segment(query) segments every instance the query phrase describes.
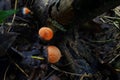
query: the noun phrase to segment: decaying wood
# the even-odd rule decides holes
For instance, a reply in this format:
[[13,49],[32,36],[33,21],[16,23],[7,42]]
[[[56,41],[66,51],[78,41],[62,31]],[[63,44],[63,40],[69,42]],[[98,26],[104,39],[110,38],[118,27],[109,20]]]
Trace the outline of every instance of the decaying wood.
[[[38,15],[36,17],[40,23],[40,24],[44,25],[48,25],[47,22],[47,21],[50,17],[51,19],[56,21],[60,24],[64,26],[74,24],[80,23],[83,24],[83,23],[92,19],[106,11],[115,7],[120,4],[120,0],[85,0],[35,0],[34,4],[33,5],[34,13],[35,11],[34,15]],[[69,61],[71,70],[76,73],[82,73],[82,70],[84,73],[84,71],[88,73],[93,69],[95,70],[96,65],[98,64],[98,60],[94,57],[90,49],[89,50],[89,46],[85,46],[89,43],[83,41],[80,38],[79,32],[78,29],[79,26],[76,27],[72,29],[74,30],[69,31],[66,35],[58,36],[61,37],[64,36],[64,40],[60,41],[58,46],[59,46],[62,51],[63,55],[65,55],[67,60]],[[88,69],[85,70],[81,67],[85,65]],[[83,62],[84,63],[79,63],[79,61]],[[62,38],[58,38],[60,39]]]
[[120,4],[120,0],[114,0],[116,1],[110,0],[96,0],[98,1],[94,0],[35,0],[34,4],[33,5],[34,8],[33,8],[35,12],[35,16],[37,13],[37,17],[41,22],[45,22],[48,17],[49,19],[49,17],[56,20],[57,21],[61,24],[64,25],[68,25],[73,22],[73,23],[78,22],[84,22],[92,19],[106,11],[115,7]]

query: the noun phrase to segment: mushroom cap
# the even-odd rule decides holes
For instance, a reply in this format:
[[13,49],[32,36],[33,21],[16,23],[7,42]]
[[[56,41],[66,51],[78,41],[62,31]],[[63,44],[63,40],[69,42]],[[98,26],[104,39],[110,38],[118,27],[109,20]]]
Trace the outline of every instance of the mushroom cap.
[[23,9],[23,14],[25,14],[25,15],[30,13],[31,11],[29,8],[25,7]]
[[52,29],[47,27],[43,27],[41,28],[40,28],[38,33],[41,39],[48,41],[52,39],[54,34]]
[[61,53],[59,49],[55,46],[48,46],[47,49],[48,58],[48,62],[53,63],[55,63],[59,61],[61,57]]

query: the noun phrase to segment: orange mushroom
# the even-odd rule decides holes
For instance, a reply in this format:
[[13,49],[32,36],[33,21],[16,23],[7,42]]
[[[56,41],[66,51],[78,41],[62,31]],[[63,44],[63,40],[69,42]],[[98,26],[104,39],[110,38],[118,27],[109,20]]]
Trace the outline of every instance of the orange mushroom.
[[52,63],[56,63],[60,60],[61,56],[61,53],[59,49],[55,46],[48,46],[47,49],[48,61],[48,62]]
[[41,39],[48,41],[52,39],[54,34],[52,29],[47,27],[43,27],[41,28],[40,28],[38,33]]
[[32,11],[28,8],[26,7],[24,7],[22,12],[23,12],[24,15],[28,14]]

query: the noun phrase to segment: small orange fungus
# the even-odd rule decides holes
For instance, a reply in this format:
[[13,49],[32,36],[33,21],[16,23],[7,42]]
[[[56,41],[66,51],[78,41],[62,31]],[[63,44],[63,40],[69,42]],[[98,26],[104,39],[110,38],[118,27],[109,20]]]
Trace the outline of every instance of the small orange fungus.
[[47,49],[48,58],[48,62],[53,63],[55,63],[59,61],[61,57],[61,53],[59,49],[55,46],[48,46]]
[[38,33],[41,39],[48,41],[52,39],[54,34],[52,29],[47,27],[43,27],[41,28],[40,28]]
[[31,11],[29,8],[25,7],[23,9],[23,14],[25,15],[30,13]]

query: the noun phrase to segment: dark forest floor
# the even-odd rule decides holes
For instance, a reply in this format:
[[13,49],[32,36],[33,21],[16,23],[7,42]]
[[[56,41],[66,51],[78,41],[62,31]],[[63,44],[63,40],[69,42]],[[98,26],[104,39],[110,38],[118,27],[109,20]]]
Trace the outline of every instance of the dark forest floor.
[[[45,50],[46,46],[50,45],[50,44],[58,46],[59,44],[53,40],[53,42],[45,42],[40,39],[38,35],[38,31],[41,26],[38,23],[36,19],[34,19],[34,16],[30,15],[23,15],[22,12],[22,8],[26,6],[30,7],[31,3],[27,0],[19,0],[17,6],[19,10],[15,16],[15,19],[13,19],[13,15],[9,17],[1,24],[0,29],[0,80],[120,80],[120,7],[118,7],[103,14],[88,22],[83,25],[84,26],[89,28],[82,29],[74,34],[75,39],[73,41],[65,40],[72,44],[70,45],[66,45],[71,53],[74,53],[75,49],[80,49],[78,50],[82,51],[77,53],[87,53],[77,56],[79,55],[70,54],[70,56],[72,56],[74,60],[73,64],[65,59],[69,57],[63,54],[61,59],[59,63],[54,64],[50,64],[47,60],[46,52]],[[7,10],[14,9],[15,3],[16,0],[1,0],[0,3],[0,10]],[[65,36],[63,33],[64,38],[62,39],[68,39],[73,35],[69,35],[70,31],[71,31],[75,32],[74,29],[67,32]],[[70,63],[74,66],[74,65],[77,67],[76,72],[72,71]],[[80,45],[80,47],[72,49],[70,48],[74,45]],[[63,48],[59,47],[62,50],[67,51],[63,44]],[[88,53],[89,58],[85,57]],[[95,27],[93,29],[89,27]],[[62,37],[60,36],[55,36],[58,37]]]

